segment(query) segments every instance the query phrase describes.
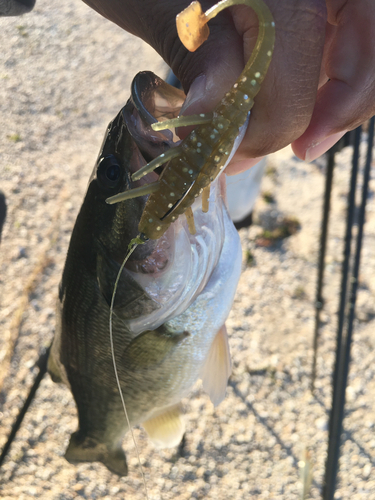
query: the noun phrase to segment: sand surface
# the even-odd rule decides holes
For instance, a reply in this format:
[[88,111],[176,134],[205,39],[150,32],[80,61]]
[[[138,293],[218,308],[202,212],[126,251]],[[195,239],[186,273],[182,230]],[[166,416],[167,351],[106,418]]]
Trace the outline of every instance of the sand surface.
[[[324,181],[324,161],[305,165],[287,149],[269,158],[262,190],[275,198],[272,204],[260,198],[254,213],[255,225],[240,232],[245,257],[240,285],[227,323],[234,366],[225,401],[216,410],[199,387],[184,402],[187,426],[184,450],[155,451],[140,428],[135,431],[151,499],[301,499],[300,466],[307,448],[313,468],[312,485],[308,498],[319,498],[326,452],[327,422],[331,399],[330,378],[334,356],[336,320],[351,151],[349,147],[337,155],[327,261],[324,320],[319,348],[317,390],[313,397],[309,390],[312,356],[317,253]],[[138,70],[150,69],[164,78],[167,68],[150,47],[106,21],[79,1],[56,2],[38,0],[34,12],[19,18],[0,19],[0,187],[7,197],[8,213],[0,249],[0,366],[6,370],[0,398],[0,449],[3,444],[37,370],[31,371],[42,348],[50,344],[55,328],[54,306],[70,235],[106,126],[128,99],[130,82]],[[37,499],[145,499],[134,447],[129,434],[124,442],[129,464],[129,477],[119,479],[99,463],[72,466],[63,457],[71,432],[77,428],[75,405],[68,389],[53,383],[46,375],[0,473],[0,498],[10,500]],[[375,180],[371,181],[366,223],[349,388],[337,499],[375,500],[375,187]],[[297,218],[302,228],[294,235],[268,248],[257,237],[265,229],[270,229],[286,216]],[[8,366],[7,354],[15,349]]]

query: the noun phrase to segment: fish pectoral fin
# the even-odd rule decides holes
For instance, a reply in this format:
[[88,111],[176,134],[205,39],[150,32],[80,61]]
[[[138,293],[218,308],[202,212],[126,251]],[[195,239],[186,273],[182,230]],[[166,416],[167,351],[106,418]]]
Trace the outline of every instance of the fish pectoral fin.
[[217,333],[214,339],[204,365],[203,366],[200,373],[200,377],[202,380],[203,387],[209,396],[215,407],[224,399],[228,380],[231,373],[231,360],[226,327],[224,324]]
[[128,470],[125,454],[120,444],[113,448],[109,448],[106,444],[98,442],[98,441],[92,438],[88,437],[81,438],[79,431],[72,434],[65,456],[66,460],[71,463],[74,464],[82,462],[94,462],[98,461],[102,463],[112,472],[121,476],[127,476]]
[[180,403],[176,405],[172,406],[161,412],[156,416],[146,421],[141,424],[146,431],[150,439],[156,448],[171,448],[177,446],[182,440],[185,430],[185,423],[182,416],[182,408]]
[[166,323],[154,330],[148,330],[138,335],[130,344],[124,352],[121,362],[130,370],[137,370],[152,369],[161,364],[172,353],[175,348],[189,336],[189,333],[185,331],[181,332],[172,331],[168,327]]

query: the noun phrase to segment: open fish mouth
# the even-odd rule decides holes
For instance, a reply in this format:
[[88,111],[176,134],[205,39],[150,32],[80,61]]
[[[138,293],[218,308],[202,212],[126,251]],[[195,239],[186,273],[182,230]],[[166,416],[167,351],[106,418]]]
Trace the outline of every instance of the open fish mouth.
[[[218,179],[212,184],[208,212],[202,212],[202,198],[198,197],[192,206],[197,234],[191,235],[185,217],[179,217],[158,240],[149,240],[137,246],[127,262],[123,271],[128,276],[123,278],[125,283],[132,283],[152,305],[142,317],[136,318],[134,314],[127,313],[128,329],[136,333],[149,329],[156,328],[186,309],[195,299],[207,283],[219,260],[225,236],[225,227],[229,219],[224,202],[225,179]],[[116,139],[99,155],[115,153],[124,156],[121,144],[125,142],[122,138],[123,134],[130,134],[130,141],[125,141],[132,150],[127,165],[129,177],[147,163],[178,144],[180,140],[172,130],[154,131],[150,125],[156,122],[177,117],[185,97],[183,92],[169,85],[151,72],[141,72],[133,80],[131,98],[113,122],[113,135]],[[101,238],[101,248],[105,247],[108,239],[107,252],[116,265],[121,265],[127,252],[129,242],[137,233],[140,214],[147,200],[147,195],[135,200],[127,200],[112,207],[118,214],[118,220],[123,221],[127,229],[121,229],[121,223],[115,230],[116,222],[107,227],[112,236],[106,240]],[[164,166],[135,182],[130,181],[127,189],[157,180]],[[118,236],[123,239],[123,243],[118,246]]]
[[[171,119],[177,117],[184,101],[186,96],[183,91],[169,85],[160,78],[151,72],[145,71],[137,74],[133,80],[131,88],[131,97],[122,111],[124,121],[133,139],[144,159],[148,163],[172,147],[177,146],[180,141],[173,130],[154,131],[150,126],[154,123]],[[154,171],[158,176],[161,172],[163,167],[159,167]],[[137,166],[133,173],[140,168]]]
[[[173,130],[154,131],[151,127],[153,123],[177,117],[185,98],[184,92],[171,86],[151,72],[145,71],[137,74],[133,80],[131,87],[131,97],[122,111],[122,118],[134,142],[134,147],[138,149],[137,160],[132,162],[130,166],[130,173],[132,174],[138,171],[144,164],[148,163],[171,148],[179,144],[180,140]],[[168,230],[158,241],[149,241],[138,247],[126,264],[126,268],[134,273],[155,274],[165,271],[173,258],[174,248],[174,230]],[[133,186],[139,186],[157,180],[163,169],[162,165],[142,180],[136,182]]]
[[[137,150],[136,160],[129,166],[132,174],[139,170],[145,164],[182,142],[173,130],[154,131],[150,126],[154,123],[178,117],[185,98],[183,91],[173,87],[151,72],[145,71],[137,74],[132,82],[131,91],[131,97],[122,111],[122,118]],[[173,264],[176,251],[186,256],[189,252],[175,244],[182,239],[177,236],[182,231],[186,233],[184,246],[197,249],[200,261],[217,262],[223,241],[223,218],[225,182],[223,178],[218,178],[211,186],[210,209],[205,216],[201,209],[201,197],[198,197],[192,208],[197,227],[197,236],[191,235],[183,218],[178,218],[169,228],[163,236],[157,240],[149,240],[144,244],[138,246],[126,264],[126,269],[133,272],[148,275],[156,275],[167,272]],[[137,181],[130,187],[135,187],[152,182],[158,179],[164,167],[163,165]],[[247,127],[247,123],[242,127],[227,161],[229,162],[241,141]],[[206,257],[206,251],[209,247],[213,259]]]

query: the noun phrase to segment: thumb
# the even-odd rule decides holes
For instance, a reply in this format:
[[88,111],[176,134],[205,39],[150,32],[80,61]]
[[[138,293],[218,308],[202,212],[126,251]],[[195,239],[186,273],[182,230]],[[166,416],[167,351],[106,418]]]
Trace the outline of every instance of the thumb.
[[186,100],[181,110],[181,114],[188,115],[212,111],[225,94],[233,85],[242,71],[244,63],[242,46],[242,42],[238,34],[233,30],[232,34],[227,32],[225,38],[232,37],[232,42],[223,44],[223,36],[218,31],[216,36],[212,33],[209,40],[199,48],[199,51],[191,54],[187,53],[181,65],[175,72],[179,78],[185,91],[188,89]]

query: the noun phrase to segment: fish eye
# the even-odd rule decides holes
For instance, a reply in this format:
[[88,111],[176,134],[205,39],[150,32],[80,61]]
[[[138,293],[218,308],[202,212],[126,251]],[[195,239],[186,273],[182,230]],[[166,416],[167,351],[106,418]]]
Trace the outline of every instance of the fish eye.
[[112,189],[116,187],[121,176],[121,168],[117,159],[114,155],[109,155],[102,158],[99,163],[97,169],[97,179],[102,187]]

